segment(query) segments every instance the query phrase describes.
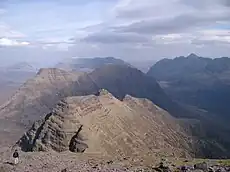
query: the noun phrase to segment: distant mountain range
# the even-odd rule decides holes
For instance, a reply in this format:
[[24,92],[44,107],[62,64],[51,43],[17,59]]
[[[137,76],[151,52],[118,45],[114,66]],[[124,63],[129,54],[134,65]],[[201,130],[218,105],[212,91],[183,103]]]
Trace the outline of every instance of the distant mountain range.
[[229,104],[230,98],[230,58],[224,57],[215,59],[200,57],[194,54],[191,54],[187,57],[178,57],[174,59],[164,59],[158,62],[154,65],[150,69],[147,74],[157,79],[168,94],[173,97],[177,101],[195,106],[216,114],[223,117],[229,118],[230,108]]

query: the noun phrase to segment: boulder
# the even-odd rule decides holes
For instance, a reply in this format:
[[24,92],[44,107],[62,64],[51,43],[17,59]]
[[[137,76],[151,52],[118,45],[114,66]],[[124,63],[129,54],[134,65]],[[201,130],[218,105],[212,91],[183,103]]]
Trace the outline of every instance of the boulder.
[[200,163],[198,163],[194,165],[194,169],[197,170],[197,169],[207,172],[208,170],[208,163],[204,162]]

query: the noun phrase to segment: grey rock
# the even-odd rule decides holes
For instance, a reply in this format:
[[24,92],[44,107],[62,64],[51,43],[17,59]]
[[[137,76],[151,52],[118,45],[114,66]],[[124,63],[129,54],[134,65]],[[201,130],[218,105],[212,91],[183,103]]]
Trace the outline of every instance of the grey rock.
[[194,165],[194,169],[195,169],[198,170],[196,169],[202,170],[206,172],[208,171],[208,164],[205,162],[201,163],[198,163]]

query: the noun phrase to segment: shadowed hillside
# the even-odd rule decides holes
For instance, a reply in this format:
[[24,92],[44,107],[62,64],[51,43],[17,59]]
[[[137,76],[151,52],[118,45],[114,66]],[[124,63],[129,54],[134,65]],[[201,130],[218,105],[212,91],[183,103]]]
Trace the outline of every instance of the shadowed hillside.
[[148,75],[152,76],[158,80],[166,92],[177,101],[199,107],[200,108],[205,109],[212,113],[215,113],[225,118],[229,118],[230,109],[228,103],[230,100],[230,58],[225,57],[214,59],[199,57],[192,53],[189,57],[180,57],[173,59],[165,59],[158,62],[149,70]]

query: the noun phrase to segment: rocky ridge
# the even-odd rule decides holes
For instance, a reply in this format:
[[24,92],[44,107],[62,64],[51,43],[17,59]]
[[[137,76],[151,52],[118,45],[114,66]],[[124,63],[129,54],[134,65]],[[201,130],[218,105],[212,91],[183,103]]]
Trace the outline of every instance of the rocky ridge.
[[126,156],[155,154],[160,156],[163,155],[167,156],[188,157],[192,155],[192,150],[189,144],[189,138],[180,126],[178,122],[166,112],[155,105],[147,99],[140,99],[127,96],[121,101],[112,96],[113,95],[104,90],[99,92],[98,96],[94,95],[73,97],[66,98],[60,102],[58,104],[44,119],[34,123],[33,127],[20,139],[18,143],[24,151],[45,151],[54,150],[58,152],[69,151],[75,152],[94,153],[109,156]]

